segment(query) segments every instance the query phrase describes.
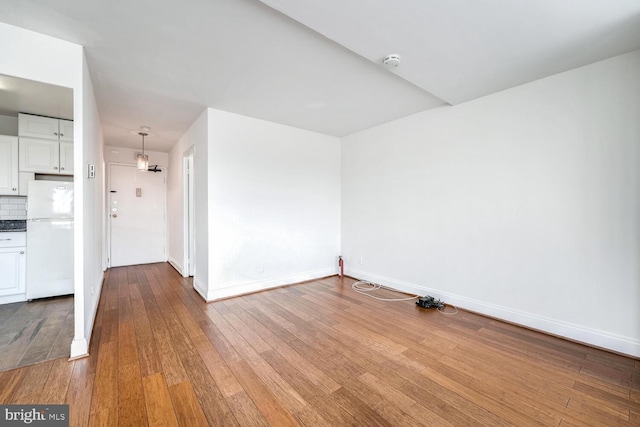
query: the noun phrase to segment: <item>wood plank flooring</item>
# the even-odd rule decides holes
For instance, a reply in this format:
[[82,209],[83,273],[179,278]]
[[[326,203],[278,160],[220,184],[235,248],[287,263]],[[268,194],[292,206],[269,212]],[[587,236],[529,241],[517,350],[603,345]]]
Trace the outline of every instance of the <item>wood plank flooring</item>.
[[33,364],[52,359],[64,357],[69,358],[70,348],[74,333],[73,302],[73,296],[62,296],[53,298],[40,299],[29,302],[23,302],[0,305],[0,371]]
[[71,362],[61,358],[0,373],[0,403],[70,403],[71,425],[174,426],[347,426],[640,426],[640,361],[569,342],[461,310],[454,317],[416,307],[414,302],[379,302],[351,291],[352,280],[334,277],[206,304],[192,288],[191,281],[181,278],[167,263],[115,268],[107,272],[88,357]]

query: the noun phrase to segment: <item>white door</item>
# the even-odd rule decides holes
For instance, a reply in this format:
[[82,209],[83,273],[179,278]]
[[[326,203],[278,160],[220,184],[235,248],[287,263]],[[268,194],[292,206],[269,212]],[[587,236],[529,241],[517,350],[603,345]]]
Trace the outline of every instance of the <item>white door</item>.
[[194,163],[193,152],[193,147],[186,152],[183,158],[183,189],[185,197],[184,200],[184,240],[185,244],[184,253],[184,263],[183,276],[194,276],[195,274],[195,213],[194,208],[195,204],[194,199],[194,172],[193,167]]
[[110,193],[109,210],[110,234],[110,266],[134,265],[166,261],[165,248],[165,172],[138,171],[135,165],[112,165],[109,170]]

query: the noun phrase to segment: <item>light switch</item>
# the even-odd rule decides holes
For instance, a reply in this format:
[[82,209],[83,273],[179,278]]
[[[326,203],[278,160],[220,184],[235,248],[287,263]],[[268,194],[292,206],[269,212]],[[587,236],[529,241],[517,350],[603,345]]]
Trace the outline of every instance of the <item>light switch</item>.
[[136,197],[141,197],[141,188],[136,188]]

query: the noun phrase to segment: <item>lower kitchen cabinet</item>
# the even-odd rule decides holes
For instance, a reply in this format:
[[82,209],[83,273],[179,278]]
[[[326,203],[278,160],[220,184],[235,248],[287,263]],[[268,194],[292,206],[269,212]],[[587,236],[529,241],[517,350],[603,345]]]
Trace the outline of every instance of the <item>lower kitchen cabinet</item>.
[[26,258],[25,233],[0,233],[0,304],[22,301],[26,301]]

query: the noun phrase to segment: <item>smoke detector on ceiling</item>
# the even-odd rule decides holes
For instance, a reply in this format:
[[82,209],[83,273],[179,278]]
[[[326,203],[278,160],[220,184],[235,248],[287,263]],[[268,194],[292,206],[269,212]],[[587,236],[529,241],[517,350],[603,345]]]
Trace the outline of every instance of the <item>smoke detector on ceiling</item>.
[[400,56],[396,54],[392,54],[387,56],[383,59],[383,64],[388,68],[396,68],[400,63]]

